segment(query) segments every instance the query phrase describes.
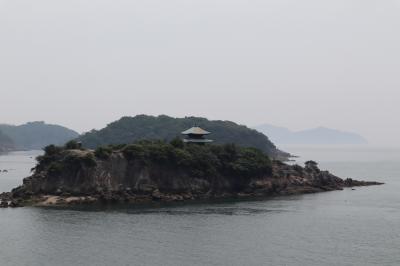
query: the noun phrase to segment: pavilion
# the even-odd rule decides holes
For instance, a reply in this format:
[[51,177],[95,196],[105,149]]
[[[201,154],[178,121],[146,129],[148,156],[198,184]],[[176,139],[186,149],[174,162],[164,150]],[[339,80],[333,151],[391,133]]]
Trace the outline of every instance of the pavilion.
[[204,145],[204,144],[213,142],[213,140],[207,139],[204,137],[210,134],[212,133],[210,132],[209,132],[199,127],[193,127],[181,133],[184,135],[186,135],[186,137],[183,141],[186,143],[191,143],[200,144]]

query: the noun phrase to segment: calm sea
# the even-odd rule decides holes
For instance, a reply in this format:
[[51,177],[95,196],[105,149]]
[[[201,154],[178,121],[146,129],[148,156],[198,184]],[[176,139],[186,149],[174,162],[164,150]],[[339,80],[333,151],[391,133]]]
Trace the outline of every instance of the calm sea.
[[[341,176],[386,182],[386,185],[307,195],[276,198],[262,201],[198,203],[194,204],[146,207],[136,207],[121,206],[109,208],[66,209],[40,208],[0,209],[0,265],[10,266],[85,265],[107,266],[132,265],[227,265],[315,266],[328,265],[337,266],[400,265],[400,148],[318,148],[284,147],[288,151],[300,156],[299,161],[313,159],[320,162],[321,167]],[[5,191],[21,183],[23,177],[28,175],[38,152],[21,152],[0,156],[0,169],[9,169],[8,173],[0,173],[0,190]]]

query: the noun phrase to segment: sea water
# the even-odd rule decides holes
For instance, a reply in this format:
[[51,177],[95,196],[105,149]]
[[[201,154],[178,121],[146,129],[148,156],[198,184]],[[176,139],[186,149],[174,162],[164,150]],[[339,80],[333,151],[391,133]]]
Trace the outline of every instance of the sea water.
[[[385,182],[384,186],[374,186],[323,193],[275,198],[266,200],[207,202],[198,203],[134,207],[130,206],[63,208],[24,208],[0,210],[0,265],[20,266],[77,265],[115,266],[120,265],[220,265],[232,266],[241,265],[301,266],[342,265],[357,266],[380,265],[400,265],[400,149],[359,147],[322,148],[284,147],[287,151],[300,156],[298,164],[310,159],[320,161],[320,166],[342,177]],[[6,173],[0,173],[0,191],[7,191],[21,183],[23,177],[28,176],[38,152],[19,152],[0,156],[0,169],[9,169]]]

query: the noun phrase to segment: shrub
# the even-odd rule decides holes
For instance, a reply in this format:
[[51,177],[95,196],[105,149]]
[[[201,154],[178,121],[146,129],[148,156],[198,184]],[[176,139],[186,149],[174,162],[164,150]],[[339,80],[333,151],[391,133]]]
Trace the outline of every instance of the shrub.
[[260,151],[256,149],[252,148],[244,148],[241,149],[237,158],[231,165],[233,170],[241,176],[244,177],[261,176],[259,175],[272,174],[271,160]]
[[95,150],[95,155],[97,158],[105,160],[110,158],[111,155],[113,151],[111,147],[100,147]]
[[312,166],[318,166],[318,163],[312,160],[310,160],[306,162],[305,161],[305,165]]
[[191,153],[188,152],[188,151],[181,149],[174,149],[173,152],[171,160],[173,163],[174,161],[177,166],[187,167],[190,166],[193,160]]
[[161,142],[156,142],[158,143],[153,143],[146,145],[145,146],[146,153],[147,157],[146,159],[151,160],[149,161],[163,162],[169,161],[173,151],[172,150],[174,149],[172,145]]
[[58,160],[62,157],[62,152],[65,150],[61,147],[60,147],[53,145],[49,145],[44,148],[44,155],[38,156],[36,159],[38,163],[35,167],[30,170],[32,171],[39,172],[45,169],[54,162]]
[[49,145],[44,148],[45,155],[48,156],[54,156],[60,154],[63,150],[62,148],[54,145]]
[[125,144],[116,144],[114,145],[109,145],[108,147],[112,149],[114,151],[119,151],[124,149],[127,145]]
[[304,168],[303,170],[303,166],[302,168],[300,165],[296,164],[292,166],[294,167],[293,168],[296,172],[300,173],[303,172]]
[[184,143],[182,139],[177,137],[173,139],[170,143],[170,144],[176,148],[182,149],[183,147],[184,149]]
[[72,140],[68,142],[65,145],[65,149],[68,150],[81,149],[81,143],[76,142],[78,141]]
[[146,152],[143,146],[144,145],[138,144],[129,144],[131,145],[127,145],[122,151],[125,157],[129,160],[144,160],[146,156]]
[[98,164],[97,163],[93,154],[92,153],[88,153],[84,155],[73,154],[69,154],[65,157],[63,161],[70,169],[75,170],[81,169],[83,167],[87,167],[91,168],[96,166]]

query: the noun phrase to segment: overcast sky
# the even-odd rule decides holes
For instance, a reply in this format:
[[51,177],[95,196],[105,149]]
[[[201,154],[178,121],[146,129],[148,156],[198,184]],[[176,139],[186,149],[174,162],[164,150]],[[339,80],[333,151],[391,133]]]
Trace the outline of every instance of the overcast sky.
[[321,126],[357,132],[365,136],[373,143],[399,143],[400,129],[400,0],[167,0],[0,0],[0,122],[19,124],[27,121],[38,120],[65,125],[80,132],[103,127],[108,123],[125,115],[148,114],[166,114],[179,117],[191,115],[230,120],[251,126],[266,123],[297,129]]

